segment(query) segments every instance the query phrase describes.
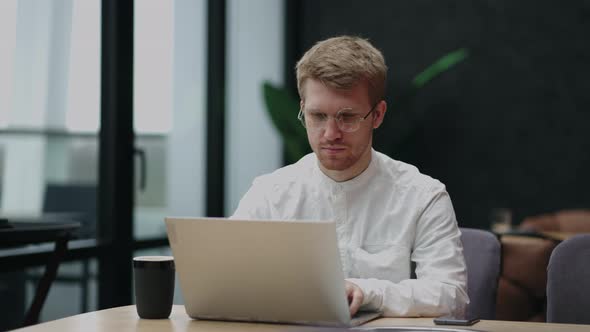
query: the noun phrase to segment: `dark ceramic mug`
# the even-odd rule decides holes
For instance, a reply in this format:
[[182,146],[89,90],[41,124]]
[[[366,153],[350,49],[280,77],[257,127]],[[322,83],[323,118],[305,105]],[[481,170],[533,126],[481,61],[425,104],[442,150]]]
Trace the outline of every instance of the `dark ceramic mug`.
[[172,309],[175,280],[175,267],[173,257],[169,256],[141,256],[133,258],[136,306],[139,317],[147,319],[163,319],[169,317]]

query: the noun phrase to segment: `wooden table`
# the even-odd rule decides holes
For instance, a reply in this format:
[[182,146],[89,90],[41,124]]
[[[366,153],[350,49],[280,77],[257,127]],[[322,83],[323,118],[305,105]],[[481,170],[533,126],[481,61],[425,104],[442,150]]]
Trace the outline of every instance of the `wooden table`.
[[[16,331],[30,332],[37,331],[52,332],[87,331],[191,331],[223,332],[228,331],[256,331],[263,332],[286,331],[312,331],[321,329],[310,327],[286,325],[262,324],[192,320],[185,314],[184,306],[175,305],[170,319],[156,320],[146,320],[138,318],[135,306],[126,306],[82,314],[21,329]],[[495,321],[482,321],[470,327],[454,327],[457,328],[470,329],[483,331],[542,332],[546,331],[581,332],[590,332],[590,325],[556,324],[521,322]],[[413,326],[433,327],[434,325],[431,318],[382,318],[369,323],[362,327],[373,327],[386,326],[390,327]]]

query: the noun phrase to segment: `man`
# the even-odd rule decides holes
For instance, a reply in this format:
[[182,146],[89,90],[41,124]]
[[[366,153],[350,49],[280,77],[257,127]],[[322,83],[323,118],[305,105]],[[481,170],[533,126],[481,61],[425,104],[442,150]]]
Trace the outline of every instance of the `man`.
[[[448,314],[463,314],[468,298],[466,292],[466,272],[459,232],[452,204],[443,184],[419,172],[415,167],[392,159],[372,149],[373,130],[381,126],[387,107],[384,97],[387,69],[382,54],[367,41],[356,37],[343,36],[325,40],[316,44],[301,58],[296,67],[299,94],[301,98],[299,117],[305,127],[313,153],[305,156],[296,163],[255,179],[252,186],[242,199],[232,218],[295,220],[332,220],[336,222],[340,254],[346,278],[346,289],[352,315],[361,309],[382,311],[385,316],[438,316]],[[416,263],[416,279],[411,279],[411,261]]]

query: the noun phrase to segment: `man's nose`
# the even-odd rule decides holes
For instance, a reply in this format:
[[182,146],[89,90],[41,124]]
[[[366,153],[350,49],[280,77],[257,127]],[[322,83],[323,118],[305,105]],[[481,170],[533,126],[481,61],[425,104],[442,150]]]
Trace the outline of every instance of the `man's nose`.
[[326,122],[324,133],[324,137],[329,140],[335,140],[341,137],[342,136],[342,132],[338,126],[337,120],[333,117],[329,117]]

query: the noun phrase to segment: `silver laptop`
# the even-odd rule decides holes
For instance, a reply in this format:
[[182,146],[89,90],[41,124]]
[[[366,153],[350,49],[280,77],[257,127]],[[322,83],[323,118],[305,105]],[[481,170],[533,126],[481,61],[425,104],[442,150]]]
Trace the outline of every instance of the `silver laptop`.
[[338,248],[334,223],[322,221],[260,221],[232,220],[217,218],[170,218],[166,219],[167,233],[173,254],[187,313],[191,318],[202,319],[248,321],[302,324],[324,326],[356,326],[378,317],[378,313],[362,313],[351,319],[344,286],[344,278]]

